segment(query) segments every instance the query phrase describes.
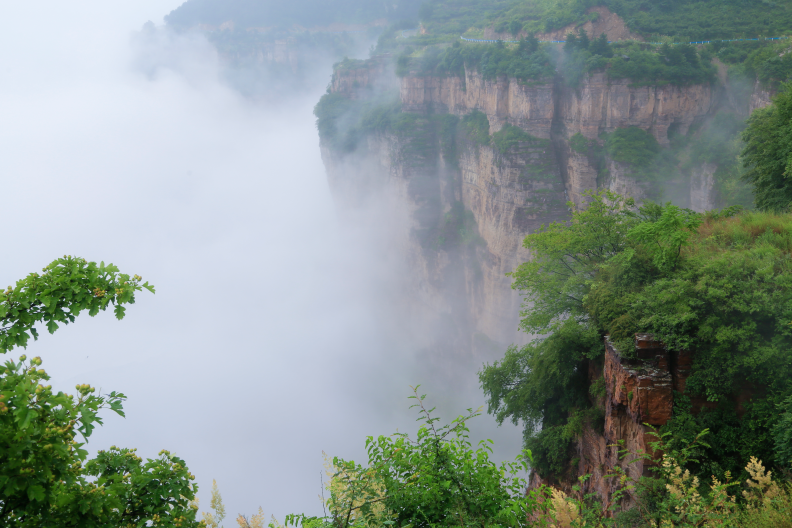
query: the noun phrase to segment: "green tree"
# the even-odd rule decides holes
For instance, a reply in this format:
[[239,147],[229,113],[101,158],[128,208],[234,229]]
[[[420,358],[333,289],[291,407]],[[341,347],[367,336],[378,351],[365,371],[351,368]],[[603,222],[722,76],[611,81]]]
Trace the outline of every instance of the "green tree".
[[792,94],[789,89],[789,84],[784,84],[780,93],[774,97],[771,105],[753,112],[742,135],[745,146],[742,152],[743,163],[747,170],[744,175],[745,180],[752,184],[754,188],[755,203],[758,209],[768,211],[787,211],[792,200]]
[[607,191],[587,193],[588,207],[574,210],[570,221],[553,223],[526,237],[523,246],[531,251],[533,259],[520,265],[512,274],[514,288],[521,291],[525,299],[521,313],[520,328],[536,338],[521,348],[510,347],[503,359],[483,368],[479,375],[482,387],[488,399],[488,410],[501,423],[508,418],[515,424],[522,422],[525,428],[526,445],[534,452],[535,466],[544,475],[561,472],[567,455],[566,448],[576,432],[573,427],[566,429],[571,413],[584,412],[590,407],[586,362],[602,355],[602,330],[590,316],[586,304],[587,296],[601,266],[629,247],[628,233],[641,219],[633,211],[634,201]]
[[[184,461],[163,450],[157,459],[144,461],[131,449],[110,448],[89,461],[84,447],[96,426],[102,425],[101,410],[106,409],[123,416],[123,394],[113,392],[103,395],[87,384],[76,386],[76,395],[54,392],[39,357],[28,360],[24,354],[17,361],[9,360],[0,367],[0,525],[17,528],[50,526],[92,528],[160,526],[175,527],[197,527],[194,499],[197,489]],[[154,288],[139,277],[123,274],[113,265],[98,264],[74,257],[63,257],[44,268],[41,275],[33,273],[0,295],[0,346],[4,353],[17,346],[26,347],[31,336],[36,337],[35,323],[44,323],[53,334],[61,323],[71,323],[85,309],[92,316],[114,304],[116,317],[124,318],[124,304],[134,303],[135,292]]]
[[414,396],[422,424],[414,440],[403,433],[367,439],[368,465],[363,465],[337,458],[333,459],[334,473],[329,487],[330,497],[327,502],[329,514],[322,518],[290,515],[285,523],[312,527],[387,526],[391,525],[420,527],[447,526],[515,527],[547,525],[531,523],[530,516],[548,512],[549,503],[545,487],[526,492],[526,483],[521,475],[527,472],[531,454],[527,452],[513,461],[498,465],[489,460],[491,440],[483,441],[474,449],[468,437],[467,422],[481,413],[472,410],[444,426],[424,404],[424,396],[418,394],[416,386]]
[[773,431],[775,443],[775,450],[778,464],[785,469],[792,470],[792,397],[789,397],[778,406],[781,416]]
[[[631,202],[612,194],[588,195],[591,202],[585,210],[574,212],[569,223],[555,223],[528,236],[524,244],[534,257],[513,272],[514,286],[526,295],[520,326],[535,338],[522,348],[510,348],[502,360],[483,367],[479,378],[488,399],[489,411],[498,419],[525,423],[526,446],[534,453],[534,467],[545,477],[557,476],[568,469],[569,443],[581,430],[581,421],[597,428],[598,418],[589,395],[588,367],[600,368],[604,347],[602,341],[606,334],[625,357],[633,355],[635,333],[651,333],[671,350],[694,350],[694,363],[686,383],[686,394],[704,397],[718,406],[701,412],[686,410],[681,397],[675,405],[674,417],[665,427],[681,438],[707,427],[714,432],[711,448],[693,470],[704,476],[743,471],[748,454],[774,464],[772,430],[780,418],[774,405],[792,394],[792,367],[788,359],[792,338],[792,269],[787,255],[792,243],[792,220],[790,216],[744,211],[734,208],[702,214],[672,206],[647,203],[635,212]],[[735,398],[746,384],[757,390],[739,418],[735,409]],[[776,427],[776,452],[783,456],[784,436]]]
[[604,32],[600,36],[592,41],[589,47],[589,51],[594,55],[599,55],[603,57],[613,57],[613,52],[611,47],[609,44],[607,36]]

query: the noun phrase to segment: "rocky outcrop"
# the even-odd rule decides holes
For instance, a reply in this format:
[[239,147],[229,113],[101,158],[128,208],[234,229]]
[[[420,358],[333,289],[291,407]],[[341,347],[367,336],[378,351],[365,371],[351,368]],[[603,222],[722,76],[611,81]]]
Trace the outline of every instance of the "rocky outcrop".
[[[542,41],[563,41],[570,32],[576,33],[580,30],[585,31],[591,38],[595,38],[604,33],[609,41],[630,40],[643,40],[640,36],[630,31],[622,18],[610,11],[606,6],[596,6],[587,10],[588,19],[581,24],[571,24],[555,31],[536,33],[535,37]],[[524,31],[520,31],[517,36],[506,33],[498,33],[492,28],[487,28],[484,35],[484,39],[513,40],[517,38],[525,38],[528,34]]]
[[[577,443],[579,459],[578,475],[591,474],[591,478],[586,482],[584,493],[596,493],[606,507],[612,505],[615,486],[614,477],[608,477],[616,466],[620,466],[628,476],[636,480],[647,473],[647,461],[634,455],[644,453],[653,454],[651,443],[657,440],[648,426],[661,427],[672,417],[674,381],[669,352],[649,335],[638,334],[635,340],[635,359],[628,359],[622,356],[607,339],[604,366],[601,373],[606,389],[604,408],[605,420],[604,431],[601,435],[588,427]],[[631,455],[621,459],[619,452],[625,448]]]
[[482,278],[482,306],[471,306],[471,311],[482,332],[497,339],[515,341],[521,338],[516,333],[521,298],[511,288],[511,279],[505,275],[530,258],[529,252],[522,247],[522,241],[527,234],[536,230],[541,224],[564,219],[567,215],[563,182],[555,158],[554,148],[549,140],[536,139],[518,144],[506,153],[500,153],[494,147],[467,145],[462,154],[459,165],[461,177],[460,198],[466,209],[472,212],[476,219],[479,233],[486,246],[486,258],[481,262]]
[[520,127],[536,137],[549,138],[554,120],[564,127],[563,133],[568,138],[578,132],[594,140],[603,132],[611,132],[615,129],[636,126],[651,132],[662,146],[668,144],[668,130],[672,125],[681,134],[685,134],[691,125],[708,114],[713,107],[713,89],[708,85],[678,86],[674,85],[652,86],[632,86],[629,79],[609,79],[603,71],[587,76],[579,89],[563,87],[551,81],[528,83],[511,78],[486,79],[475,70],[466,70],[464,79],[457,77],[432,77],[412,75],[404,77],[401,82],[401,97],[404,112],[444,112],[463,115],[475,110],[483,111],[489,118],[494,132],[506,122]]
[[374,91],[383,92],[396,87],[392,64],[389,54],[382,54],[365,61],[358,61],[346,60],[340,63],[334,70],[330,85],[330,92],[341,94],[351,99],[357,99],[371,95]]
[[569,138],[579,131],[586,138],[596,139],[600,133],[613,131],[618,128],[635,126],[651,132],[661,145],[669,145],[668,130],[672,126],[683,136],[691,125],[705,116],[711,111],[714,103],[713,90],[710,85],[698,85],[680,86],[669,84],[658,86],[634,86],[629,79],[610,79],[603,71],[586,76],[579,89],[564,88],[559,99],[559,118]]
[[[620,486],[614,470],[617,466],[633,480],[650,475],[649,469],[655,462],[636,455],[649,454],[654,459],[660,454],[650,445],[657,441],[651,427],[661,428],[673,415],[673,391],[683,392],[689,370],[691,357],[689,353],[670,352],[649,334],[636,334],[635,348],[629,358],[624,355],[606,338],[604,364],[600,366],[591,364],[588,377],[593,382],[605,383],[605,396],[595,403],[604,412],[604,427],[600,432],[590,425],[584,427],[575,444],[576,457],[579,461],[574,475],[569,475],[567,480],[552,483],[568,492],[577,482],[577,476],[589,475],[578,492],[582,495],[596,494],[604,509],[628,509],[634,501],[628,493],[617,505],[614,493]],[[531,480],[532,487],[547,483],[539,475],[533,474]],[[622,456],[623,450],[628,452],[628,456]]]
[[757,79],[750,97],[748,108],[748,114],[750,115],[754,110],[768,106],[771,102],[772,98],[775,94],[775,91],[763,86],[761,82]]
[[[620,195],[634,198],[639,205],[646,197],[648,184],[645,182],[639,182],[632,174],[629,166],[612,160],[607,160],[605,164],[606,168],[601,179],[601,184],[597,188],[603,188]],[[570,193],[571,197],[577,203],[583,200],[582,196]],[[570,181],[574,181],[578,175],[570,173],[568,176]]]
[[496,79],[484,79],[476,70],[466,70],[464,79],[457,77],[439,77],[405,76],[401,82],[401,98],[404,111],[426,113],[430,111],[463,115],[477,109],[488,115],[492,132],[499,130],[506,121],[520,127],[530,134],[540,138],[550,138],[550,133],[555,113],[555,89],[552,81],[540,83],[525,83],[503,77]]
[[[603,187],[641,199],[646,195],[646,186],[635,181],[628,168],[609,160],[605,165],[597,164],[586,155],[574,152],[568,147],[568,140],[577,133],[595,142],[603,132],[634,126],[652,133],[661,145],[669,145],[668,132],[672,128],[680,134],[686,134],[691,125],[706,118],[715,106],[714,89],[709,85],[675,86],[633,86],[628,79],[609,79],[604,72],[594,73],[586,77],[579,88],[574,89],[551,81],[528,83],[504,77],[485,79],[476,70],[466,70],[464,79],[457,77],[431,77],[411,75],[402,78],[400,93],[404,111],[423,113],[448,113],[464,115],[475,110],[485,113],[489,120],[491,134],[507,123],[517,126],[536,137],[554,139],[558,162],[569,199],[579,205],[583,203],[583,192]],[[698,203],[705,203],[711,198],[701,196],[702,189],[696,196]]]

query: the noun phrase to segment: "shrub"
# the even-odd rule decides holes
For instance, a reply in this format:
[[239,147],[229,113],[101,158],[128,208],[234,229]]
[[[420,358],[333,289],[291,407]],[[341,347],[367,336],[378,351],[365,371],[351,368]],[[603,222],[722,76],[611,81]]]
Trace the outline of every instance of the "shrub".
[[475,110],[464,116],[461,121],[464,129],[469,137],[478,145],[489,145],[491,141],[489,130],[489,122],[487,116],[482,111]]
[[334,472],[328,488],[330,496],[327,502],[328,515],[324,517],[288,516],[287,523],[309,527],[383,526],[388,525],[424,527],[437,526],[525,526],[529,515],[546,512],[549,505],[545,503],[546,493],[544,489],[525,491],[526,483],[520,475],[527,470],[531,455],[528,451],[513,461],[498,465],[489,460],[491,441],[483,441],[474,449],[468,438],[467,422],[480,413],[472,411],[446,425],[440,425],[439,421],[425,405],[416,388],[414,397],[422,423],[414,440],[404,433],[367,439],[368,464],[363,465],[337,458],[333,459]]
[[492,135],[492,142],[496,149],[502,154],[506,154],[509,150],[522,143],[542,141],[541,139],[532,136],[520,128],[507,123],[500,130]]

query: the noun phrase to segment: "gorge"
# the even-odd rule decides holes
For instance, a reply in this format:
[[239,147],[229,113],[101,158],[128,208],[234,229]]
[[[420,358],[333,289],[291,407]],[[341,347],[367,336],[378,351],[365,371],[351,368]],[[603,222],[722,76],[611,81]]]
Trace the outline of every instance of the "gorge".
[[[460,350],[523,343],[531,337],[519,330],[521,297],[511,286],[510,272],[532,256],[522,243],[525,236],[552,222],[567,222],[571,208],[585,208],[590,192],[605,190],[642,200],[668,201],[701,213],[736,203],[738,194],[717,182],[734,169],[734,159],[700,156],[701,147],[736,142],[740,123],[755,110],[770,103],[771,89],[757,80],[747,88],[741,78],[728,78],[724,64],[711,58],[718,75],[705,83],[636,82],[601,70],[584,73],[578,84],[572,84],[562,75],[564,56],[554,77],[520,79],[506,74],[488,75],[466,62],[462,74],[436,73],[407,65],[395,76],[392,56],[382,54],[363,61],[345,61],[337,65],[327,93],[317,107],[322,155],[333,194],[343,210],[365,201],[378,192],[392,197],[411,219],[398,241],[411,271],[412,299],[430,321],[449,316],[456,322],[455,349]],[[618,465],[635,478],[648,474],[649,465],[619,459],[618,444],[634,452],[651,452],[648,424],[660,428],[673,414],[675,393],[684,394],[684,384],[691,362],[690,354],[671,352],[642,334],[637,339],[638,359],[624,359],[619,351],[607,343],[604,363],[589,362],[589,384],[604,380],[605,392],[591,401],[604,415],[604,426],[586,426],[576,439],[571,470],[542,478],[535,472],[533,484],[550,483],[570,493],[579,476],[591,475],[582,492],[594,492],[605,507],[611,507],[614,481],[606,476]],[[617,140],[641,144],[653,152],[648,163],[619,150]],[[624,22],[604,8],[598,8],[610,27],[623,34]]]

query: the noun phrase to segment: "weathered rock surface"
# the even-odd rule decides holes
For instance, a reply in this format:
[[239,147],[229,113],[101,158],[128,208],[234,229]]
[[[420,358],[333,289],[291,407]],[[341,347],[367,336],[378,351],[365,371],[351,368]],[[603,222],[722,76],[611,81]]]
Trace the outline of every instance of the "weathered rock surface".
[[[555,31],[534,34],[536,38],[542,41],[563,41],[570,32],[576,33],[581,29],[593,38],[605,33],[609,41],[628,40],[644,40],[639,36],[629,31],[623,19],[610,11],[606,6],[596,6],[587,10],[587,14],[596,13],[595,20],[590,20],[580,25],[572,24]],[[515,35],[495,32],[491,27],[485,30],[484,39],[515,40]],[[516,38],[524,38],[528,35],[524,31],[520,31]]]
[[564,219],[567,215],[563,183],[555,159],[554,148],[549,140],[537,140],[519,144],[503,155],[493,147],[468,145],[461,156],[460,165],[461,180],[460,197],[463,205],[475,215],[479,233],[486,246],[486,259],[481,263],[482,275],[482,306],[471,306],[471,311],[482,332],[496,339],[514,341],[520,337],[515,334],[519,314],[520,298],[511,288],[511,281],[506,275],[531,256],[522,246],[522,241],[527,234],[537,229],[541,224]]
[[383,54],[366,61],[357,61],[348,66],[335,69],[330,85],[330,92],[341,94],[351,99],[357,99],[368,96],[374,91],[385,91],[395,86],[392,73],[392,62],[389,54]]
[[[578,476],[591,475],[582,486],[581,494],[595,493],[606,510],[615,502],[614,493],[618,488],[613,469],[618,466],[633,480],[647,475],[651,463],[635,455],[645,453],[657,456],[650,444],[657,440],[648,425],[660,428],[673,416],[673,391],[683,389],[690,368],[679,368],[678,353],[671,353],[659,342],[653,340],[651,335],[636,334],[635,349],[629,359],[615,349],[606,337],[604,365],[600,367],[590,366],[589,376],[592,381],[603,379],[606,391],[605,397],[595,403],[604,412],[604,430],[600,433],[589,425],[585,426],[575,445],[576,456],[579,461],[576,471],[565,480],[551,483],[567,491],[576,483]],[[533,487],[546,483],[537,475],[533,475],[531,481]],[[628,508],[633,501],[628,497],[618,507]],[[622,458],[620,451],[625,449],[632,454]]]
[[679,86],[668,84],[660,86],[631,86],[630,79],[609,79],[605,73],[599,71],[585,78],[579,90],[565,88],[559,99],[559,116],[569,138],[578,132],[587,137],[595,140],[600,133],[633,126],[639,127],[652,133],[661,145],[668,145],[668,130],[673,124],[679,134],[686,134],[691,124],[707,115],[713,107],[713,91],[710,85]]
[[486,114],[490,121],[491,133],[500,129],[505,122],[519,126],[534,136],[541,138],[550,138],[550,132],[555,113],[554,97],[555,93],[553,82],[534,84],[525,83],[503,77],[491,80],[485,79],[475,71],[466,71],[464,81],[458,77],[431,77],[411,76],[403,77],[401,85],[401,98],[404,111],[425,113],[430,111],[463,115],[477,109]]
[[752,113],[754,110],[768,106],[771,102],[772,97],[775,95],[775,92],[765,87],[757,80],[752,91],[748,107],[748,114]]

